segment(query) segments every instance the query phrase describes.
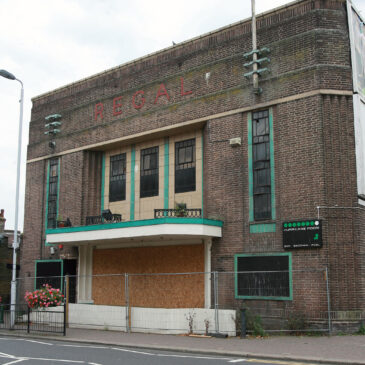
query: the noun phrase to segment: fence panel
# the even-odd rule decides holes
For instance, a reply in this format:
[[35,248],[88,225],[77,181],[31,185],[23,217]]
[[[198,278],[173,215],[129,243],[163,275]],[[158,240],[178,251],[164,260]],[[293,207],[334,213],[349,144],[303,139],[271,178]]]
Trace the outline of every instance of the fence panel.
[[[303,270],[293,270],[183,273],[145,273],[101,274],[90,276],[70,276],[68,282],[74,289],[69,291],[69,299],[74,298],[69,304],[68,325],[72,327],[135,332],[217,334],[237,335],[240,331],[241,317],[244,308],[248,333],[258,334],[274,332],[331,332],[332,322],[347,321],[350,315],[357,316],[349,320],[364,320],[364,312],[360,310],[342,312],[331,308],[327,269],[307,269]],[[61,307],[49,309],[45,315],[43,311],[31,311],[30,330],[60,332],[62,326]],[[38,281],[33,278],[19,279],[18,292],[18,303],[23,304],[25,290],[33,290]],[[16,314],[16,329],[27,330],[24,318],[26,309],[19,307]],[[8,328],[8,308],[4,307],[2,328]],[[62,282],[60,290],[66,294],[66,285]]]

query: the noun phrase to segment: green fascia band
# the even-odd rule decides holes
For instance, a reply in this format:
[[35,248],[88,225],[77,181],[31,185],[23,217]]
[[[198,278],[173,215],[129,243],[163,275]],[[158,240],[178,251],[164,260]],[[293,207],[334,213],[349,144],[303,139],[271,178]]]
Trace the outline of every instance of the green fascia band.
[[74,227],[68,227],[52,229],[48,229],[45,234],[71,233],[75,232],[90,231],[124,228],[137,227],[153,225],[170,224],[195,224],[212,226],[223,227],[223,221],[214,220],[202,218],[185,218],[165,217],[165,218],[131,221],[106,224],[95,225]]
[[276,225],[275,223],[272,223],[268,224],[256,224],[250,225],[250,233],[265,233],[276,232]]

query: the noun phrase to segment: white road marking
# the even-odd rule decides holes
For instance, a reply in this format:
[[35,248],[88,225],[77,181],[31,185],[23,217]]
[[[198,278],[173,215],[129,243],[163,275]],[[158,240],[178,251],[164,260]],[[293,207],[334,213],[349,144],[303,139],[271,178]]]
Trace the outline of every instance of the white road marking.
[[70,345],[64,344],[60,344],[57,346],[63,347],[67,347],[84,348],[101,349],[107,349],[111,347],[103,346],[98,346],[82,345]]
[[87,364],[88,363],[84,361],[72,360],[57,359],[47,358],[36,358],[28,357],[25,359],[30,360],[48,361],[60,362],[73,363]]
[[114,350],[139,354],[152,356],[161,357],[166,357],[185,358],[201,359],[212,360],[230,360],[230,358],[216,357],[203,356],[187,355],[164,354],[145,352],[120,348],[113,348],[115,347],[111,348]]
[[12,358],[13,360],[15,357],[15,356],[8,354],[7,354],[0,352],[0,357]]
[[236,360],[231,360],[228,362],[233,363],[244,362],[248,360],[246,359],[234,359]]
[[24,341],[35,343],[46,345],[52,346],[55,344],[38,341],[25,339],[24,339]]
[[28,360],[26,359],[18,359],[14,361],[13,361],[3,364],[4,365],[8,365],[17,363],[23,361]]
[[140,354],[142,354],[146,355],[155,356],[155,354],[151,353],[144,352],[132,350],[125,349],[119,348],[114,348],[114,347],[111,349],[119,351],[128,352]]
[[191,358],[198,359],[215,360],[229,360],[229,358],[215,357],[201,356],[187,355],[183,355],[165,354],[157,354],[154,356],[163,357],[167,357],[184,358]]

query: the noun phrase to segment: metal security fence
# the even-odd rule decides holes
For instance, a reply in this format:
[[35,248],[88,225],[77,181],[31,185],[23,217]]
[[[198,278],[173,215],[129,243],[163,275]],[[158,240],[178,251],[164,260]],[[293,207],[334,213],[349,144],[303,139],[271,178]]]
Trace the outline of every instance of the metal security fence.
[[[30,321],[36,329],[35,323],[42,323],[40,330],[51,329],[57,332],[64,322],[64,326],[133,332],[216,334],[236,335],[243,331],[256,335],[275,332],[293,333],[314,332],[332,332],[335,324],[352,322],[356,325],[365,319],[365,314],[361,309],[341,312],[331,307],[331,296],[327,269],[308,269],[302,270],[237,271],[229,272],[153,273],[136,273],[104,274],[89,276],[70,276],[61,280],[61,290],[69,300],[65,300],[65,310],[58,307],[53,310],[64,315],[65,321],[52,319],[41,313],[30,313]],[[19,299],[23,298],[26,290],[34,290],[34,284],[42,281],[34,278],[23,278],[18,281]],[[19,328],[23,328],[24,322],[18,322]]]

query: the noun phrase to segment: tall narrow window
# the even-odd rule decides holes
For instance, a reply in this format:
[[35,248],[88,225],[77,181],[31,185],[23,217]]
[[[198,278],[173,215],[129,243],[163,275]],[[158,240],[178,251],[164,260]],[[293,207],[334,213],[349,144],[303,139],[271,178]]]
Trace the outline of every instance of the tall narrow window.
[[159,170],[158,166],[159,152],[159,146],[150,148],[141,150],[141,161],[140,184],[140,198],[147,197],[158,196],[159,192]]
[[196,187],[195,155],[195,139],[185,140],[186,141],[177,142],[175,145],[175,193],[179,193],[191,191],[195,191]]
[[111,202],[118,201],[126,199],[126,153],[116,155],[110,157],[110,167],[109,188],[109,201]]
[[253,113],[252,124],[252,139],[253,159],[252,163],[253,169],[253,190],[254,212],[254,219],[257,220],[271,219],[271,186],[270,163],[270,137],[269,114],[268,110]]
[[49,160],[49,168],[48,197],[47,224],[47,228],[56,228],[57,216],[58,192],[58,170],[59,162],[58,158]]

